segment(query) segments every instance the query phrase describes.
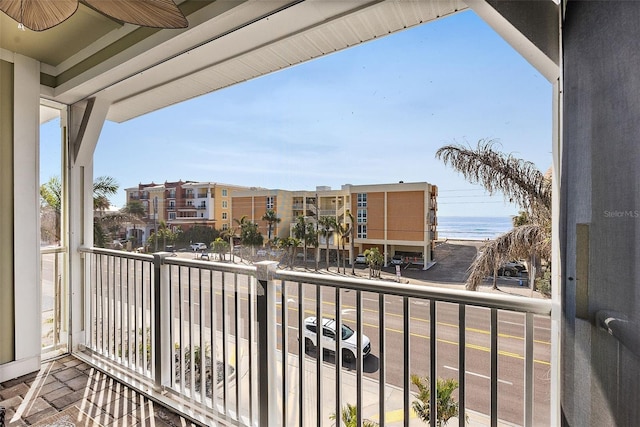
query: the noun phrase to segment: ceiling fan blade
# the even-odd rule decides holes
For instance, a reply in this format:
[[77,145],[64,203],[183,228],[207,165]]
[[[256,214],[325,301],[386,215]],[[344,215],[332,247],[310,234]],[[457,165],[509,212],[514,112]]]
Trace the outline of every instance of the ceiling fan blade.
[[78,0],[0,0],[0,10],[9,16],[17,22],[34,31],[42,31],[53,27],[61,23],[74,14],[78,7]]
[[163,28],[185,28],[189,25],[186,18],[177,6],[172,0],[82,0],[83,3],[105,15],[120,21],[146,27]]

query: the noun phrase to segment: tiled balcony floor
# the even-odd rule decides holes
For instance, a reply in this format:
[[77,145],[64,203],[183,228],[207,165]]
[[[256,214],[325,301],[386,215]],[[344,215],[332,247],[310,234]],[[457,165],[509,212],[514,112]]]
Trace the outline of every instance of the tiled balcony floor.
[[43,363],[40,371],[0,384],[0,407],[5,407],[5,426],[10,427],[17,426],[58,427],[82,426],[86,427],[111,426],[149,426],[162,427],[193,426],[193,424],[162,406],[146,398],[101,372],[72,356],[66,356],[59,359]]

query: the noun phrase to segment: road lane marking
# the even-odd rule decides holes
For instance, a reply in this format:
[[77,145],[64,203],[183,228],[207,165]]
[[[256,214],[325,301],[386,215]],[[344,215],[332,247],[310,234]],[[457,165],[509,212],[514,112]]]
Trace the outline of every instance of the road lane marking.
[[[523,360],[526,358],[519,354],[502,350],[498,350],[498,354],[502,356]],[[489,347],[468,343],[467,343],[464,348],[487,352],[492,352]],[[456,341],[447,340],[442,338],[437,338],[436,342],[458,346],[460,344]],[[419,334],[411,331],[410,336],[427,340],[429,340],[430,336]],[[404,331],[388,327],[384,330],[387,332],[394,332],[400,334],[404,334]],[[550,362],[542,360],[534,359],[534,363],[536,363],[547,366],[551,366]],[[378,325],[363,322],[363,325],[374,329],[378,329]],[[311,310],[305,310],[305,314],[311,314],[315,315],[315,311]],[[322,317],[326,317],[324,313]]]
[[[504,338],[523,340],[525,339],[522,337],[499,333],[498,336]],[[476,332],[486,334],[490,334],[491,331],[472,328],[465,328],[466,331]],[[427,306],[431,303],[413,300],[411,304],[425,306]],[[524,328],[524,324],[520,323],[507,321],[500,321],[498,322],[519,326]],[[429,323],[429,320],[410,316],[410,320]],[[457,325],[444,322],[437,322],[437,324],[457,328]],[[550,331],[552,328],[543,327],[534,325],[534,329]],[[355,306],[343,305],[343,312],[348,309],[355,311]],[[551,345],[550,341],[534,340],[534,342],[540,344]],[[391,313],[387,312],[386,315],[396,317],[403,317],[403,314]],[[363,308],[364,312],[378,313],[378,310],[373,309]],[[378,302],[378,299],[367,298],[363,297],[363,300]],[[335,303],[330,301],[323,301],[324,304],[335,306]],[[315,302],[315,299],[309,297],[305,297],[305,300]],[[297,301],[295,299],[289,298],[286,303]],[[281,305],[281,297],[280,300],[276,301],[276,305]],[[391,304],[391,301],[385,301],[386,304]],[[243,300],[247,301],[247,298],[240,297]],[[220,291],[215,294],[221,295]],[[229,295],[231,298],[233,295]]]
[[[492,333],[488,330],[466,327],[465,331],[470,332],[474,332],[486,335]],[[523,341],[524,337],[498,333],[498,337]],[[458,329],[458,325],[445,322],[436,322],[437,325],[450,327]],[[346,313],[350,311],[355,311],[355,306],[343,305],[342,313]],[[429,323],[429,320],[410,316],[410,320]],[[536,340],[534,338],[534,343],[547,345],[551,345],[550,341]],[[400,314],[390,313],[386,313],[387,316],[404,317]],[[375,313],[379,312],[376,310],[363,308],[363,311]],[[307,309],[304,313],[315,315],[315,311]],[[335,306],[335,302],[323,301],[324,304]],[[298,311],[297,307],[293,306],[288,308],[291,310]],[[365,324],[367,326],[377,328],[377,325]],[[402,331],[394,330],[387,328],[387,330],[402,333]],[[314,299],[308,297],[304,299],[310,301],[315,301]],[[550,330],[549,328],[536,327],[534,328],[541,329]],[[282,305],[281,301],[276,301],[276,305]],[[328,316],[329,318],[335,314],[331,313]],[[410,334],[419,337],[424,337],[420,335]],[[545,362],[541,361],[539,363],[550,364]],[[292,302],[291,298],[286,302]],[[524,325],[515,323],[518,325],[524,327]],[[228,297],[233,297],[233,295],[228,295]],[[246,298],[241,298],[242,300],[246,300]],[[216,293],[219,295],[222,293]]]
[[[516,339],[521,340],[525,338],[506,334],[500,334],[499,332],[498,336],[504,338]],[[479,333],[490,334],[490,331],[471,328],[465,328],[466,331],[477,332]],[[429,323],[429,320],[410,316],[410,320],[422,322]],[[457,328],[457,325],[444,322],[437,322],[438,325],[443,325]],[[387,311],[386,315],[389,316],[399,317],[403,318],[403,314],[389,313]],[[535,343],[550,345],[551,343],[547,341],[538,340],[534,340]],[[378,313],[378,310],[363,308],[363,311],[375,313]],[[323,303],[328,305],[335,306],[335,303],[330,301],[323,301]],[[353,306],[343,304],[343,307],[352,308],[356,308]],[[548,330],[551,328],[536,327],[533,328]],[[312,298],[306,297],[305,300],[312,301],[316,300]],[[524,324],[516,324],[524,328]],[[420,301],[413,301],[414,305]],[[372,301],[378,301],[377,299]]]
[[[469,371],[465,371],[465,375],[466,374],[486,379],[490,380],[491,378],[488,376],[473,372]],[[513,383],[505,380],[498,379],[498,382],[509,385],[513,385]],[[446,365],[442,367],[455,371],[459,371],[459,369],[457,368]]]
[[[467,327],[464,331],[479,333],[485,335],[490,335],[490,331],[482,329]],[[525,337],[521,337],[508,334],[504,334],[498,333],[498,337],[503,338],[510,339],[514,339],[523,341]],[[436,322],[437,325],[450,327],[458,329],[458,325],[445,322]],[[547,341],[537,340],[532,341],[539,344],[550,345],[551,343]],[[315,315],[315,310],[309,309],[304,310],[304,314]],[[429,323],[429,320],[410,317],[410,319],[414,320],[418,320],[422,322]],[[331,312],[328,314],[323,314],[323,317],[331,317],[335,315]],[[349,309],[343,309],[341,313],[347,313],[351,311],[356,311]],[[298,311],[297,307],[294,306],[289,308],[291,310]],[[377,328],[377,325],[365,324],[365,325]],[[377,312],[373,310],[368,310],[370,311]]]

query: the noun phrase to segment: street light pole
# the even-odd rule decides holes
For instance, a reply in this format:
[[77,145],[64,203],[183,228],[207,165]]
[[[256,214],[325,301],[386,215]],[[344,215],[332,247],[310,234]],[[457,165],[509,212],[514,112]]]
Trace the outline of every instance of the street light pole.
[[155,245],[155,252],[159,251],[158,250],[158,238],[157,221],[158,201],[158,197],[156,196],[155,195],[153,203],[154,209],[154,231],[155,235],[154,239]]

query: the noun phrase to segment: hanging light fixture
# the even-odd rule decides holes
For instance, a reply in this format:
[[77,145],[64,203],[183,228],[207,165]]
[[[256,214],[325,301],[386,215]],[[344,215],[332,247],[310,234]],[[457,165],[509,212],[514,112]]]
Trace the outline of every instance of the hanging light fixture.
[[22,31],[24,31],[26,30],[24,25],[22,21],[23,21],[23,0],[20,0],[20,19],[18,25],[18,29]]
[[87,6],[106,16],[122,22],[148,27],[161,28],[184,28],[188,26],[187,19],[177,6],[172,0],[40,0],[0,0],[0,10],[13,19],[18,22],[18,28],[22,29],[27,28],[34,31],[43,31],[62,23],[76,12],[80,1]]

